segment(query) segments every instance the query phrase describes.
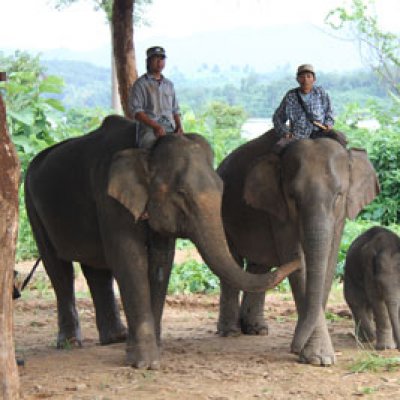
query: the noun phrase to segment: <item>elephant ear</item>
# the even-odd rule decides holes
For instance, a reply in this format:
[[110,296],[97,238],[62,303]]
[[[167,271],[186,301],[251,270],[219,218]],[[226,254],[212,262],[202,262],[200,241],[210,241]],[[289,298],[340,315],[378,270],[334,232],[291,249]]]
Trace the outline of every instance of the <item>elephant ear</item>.
[[281,189],[280,174],[280,158],[274,154],[270,154],[260,158],[249,170],[245,177],[244,188],[244,198],[245,202],[254,208],[266,211],[276,217],[281,221],[284,221],[288,216],[288,212],[286,202]]
[[362,209],[365,206],[371,202],[380,192],[379,182],[375,171],[367,156],[366,150],[361,149],[349,149],[350,163],[350,187],[347,196],[347,208],[346,212],[349,219],[354,219]]
[[126,149],[115,154],[110,165],[107,191],[108,195],[115,199],[128,209],[137,221],[145,209],[148,199],[149,178],[148,171],[148,151],[141,149]]

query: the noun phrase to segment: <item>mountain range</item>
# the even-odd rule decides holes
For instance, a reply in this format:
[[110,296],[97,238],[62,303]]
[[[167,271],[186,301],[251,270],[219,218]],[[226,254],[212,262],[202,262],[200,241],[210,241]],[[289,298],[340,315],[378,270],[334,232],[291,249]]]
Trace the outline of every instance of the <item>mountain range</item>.
[[[146,48],[155,45],[164,46],[168,55],[166,74],[169,68],[178,67],[179,70],[194,74],[202,64],[224,68],[231,66],[249,67],[259,72],[270,72],[284,66],[294,69],[298,65],[304,63],[313,63],[317,71],[332,72],[341,72],[361,68],[362,64],[358,50],[354,42],[341,40],[311,24],[300,24],[263,28],[239,28],[227,30],[192,34],[188,32],[180,37],[154,37],[143,39],[138,35],[135,39],[136,52],[139,72],[144,72]],[[111,50],[109,45],[87,52],[79,52],[66,49],[56,49],[48,51],[34,50],[41,53],[43,58],[48,59],[80,60],[92,63],[99,66],[109,67]]]

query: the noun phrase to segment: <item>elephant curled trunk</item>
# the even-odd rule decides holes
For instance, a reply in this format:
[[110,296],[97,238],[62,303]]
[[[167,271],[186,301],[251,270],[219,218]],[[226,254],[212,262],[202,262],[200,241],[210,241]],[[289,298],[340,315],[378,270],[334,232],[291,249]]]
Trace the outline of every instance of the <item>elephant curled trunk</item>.
[[296,260],[281,266],[274,271],[263,274],[253,274],[243,271],[238,265],[230,253],[223,229],[220,217],[217,217],[211,216],[199,218],[196,224],[196,229],[190,238],[195,244],[205,262],[214,273],[221,279],[238,289],[250,292],[261,292],[276,286],[291,273],[300,268],[300,260]]

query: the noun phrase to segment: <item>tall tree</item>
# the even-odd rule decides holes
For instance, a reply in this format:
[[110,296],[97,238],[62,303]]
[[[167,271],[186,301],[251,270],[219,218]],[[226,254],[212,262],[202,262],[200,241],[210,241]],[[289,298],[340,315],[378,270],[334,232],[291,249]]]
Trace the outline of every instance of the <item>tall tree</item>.
[[[103,10],[106,17],[106,21],[109,25],[112,39],[112,57],[111,66],[112,74],[111,78],[112,86],[112,108],[118,112],[120,111],[122,105],[123,112],[127,117],[131,117],[128,107],[128,92],[130,85],[137,79],[137,73],[135,52],[133,36],[133,25],[148,24],[144,17],[146,6],[152,3],[152,0],[93,0],[95,10]],[[80,0],[52,0],[55,8],[61,10]]]
[[[2,399],[9,400],[14,400],[19,398],[19,378],[15,358],[15,354],[13,336],[13,314],[12,303],[13,271],[15,260],[15,251],[18,223],[18,194],[19,172],[19,161],[14,147],[7,130],[6,119],[6,109],[0,93],[0,163],[1,167],[0,174],[0,332],[1,336],[0,345],[0,395]],[[5,73],[0,73],[0,81],[5,79]]]
[[350,36],[354,39],[358,41],[360,49],[361,55],[365,61],[373,70],[388,86],[391,91],[397,95],[400,95],[400,36],[383,30],[379,25],[377,16],[374,7],[374,0],[352,0],[345,7],[338,7],[329,12],[325,20],[330,27],[336,30],[344,32],[346,36]]

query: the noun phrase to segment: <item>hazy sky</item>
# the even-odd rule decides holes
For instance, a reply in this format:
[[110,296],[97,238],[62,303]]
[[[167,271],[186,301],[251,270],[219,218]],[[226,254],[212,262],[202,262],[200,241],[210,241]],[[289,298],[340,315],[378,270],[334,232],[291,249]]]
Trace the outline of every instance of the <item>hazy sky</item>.
[[[154,0],[147,13],[151,27],[136,28],[136,39],[140,40],[154,36],[177,37],[208,30],[220,30],[236,27],[258,27],[308,22],[322,26],[324,18],[328,11],[344,3],[342,0],[175,0]],[[44,50],[55,48],[64,48],[82,51],[91,50],[110,44],[109,30],[102,12],[93,12],[92,0],[82,0],[61,12],[52,9],[48,0],[1,0],[0,49],[10,48]],[[376,0],[380,23],[389,30],[398,30],[398,20],[400,13],[400,0]]]

